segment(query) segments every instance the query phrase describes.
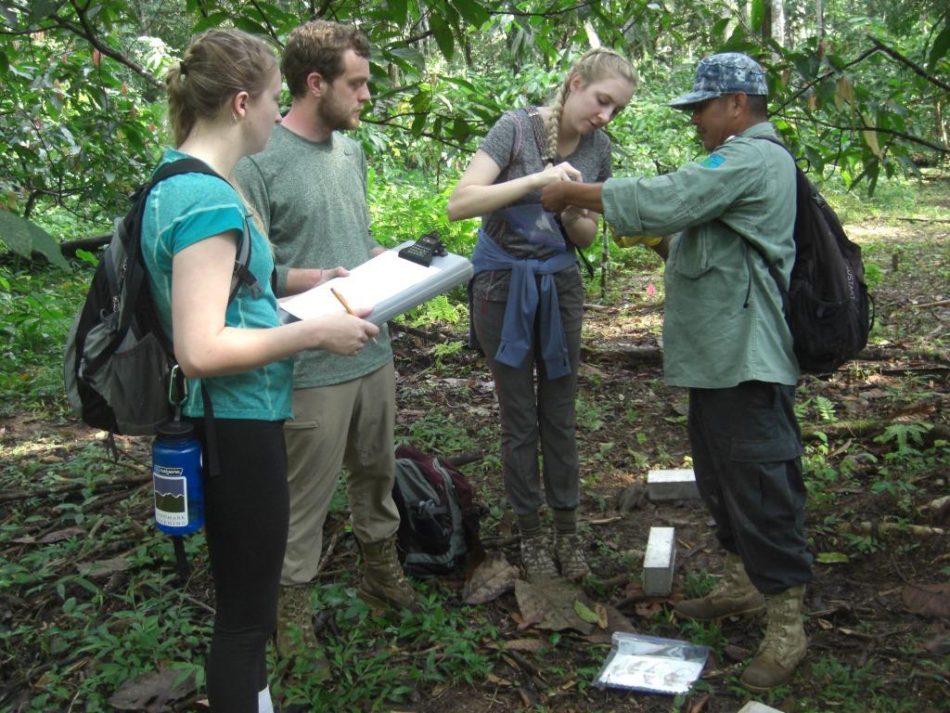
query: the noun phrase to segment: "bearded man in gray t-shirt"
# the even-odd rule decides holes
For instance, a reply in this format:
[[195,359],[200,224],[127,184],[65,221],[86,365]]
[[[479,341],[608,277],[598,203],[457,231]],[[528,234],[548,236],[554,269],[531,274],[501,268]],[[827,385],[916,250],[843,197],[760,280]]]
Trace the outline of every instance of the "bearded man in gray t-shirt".
[[[309,585],[318,572],[322,547],[322,530],[342,466],[348,470],[347,490],[353,529],[364,560],[358,594],[372,606],[418,609],[416,593],[404,578],[394,545],[400,517],[392,496],[394,473],[395,372],[387,329],[352,358],[316,351],[301,353],[295,363],[293,402],[294,418],[285,425],[290,493],[290,529],[281,578],[278,619],[278,650],[284,655],[316,648]],[[340,132],[358,127],[362,110],[370,95],[368,87],[370,46],[364,34],[353,26],[316,20],[299,26],[290,34],[281,65],[293,98],[291,108],[273,133],[265,150],[240,162],[236,178],[266,226],[277,259],[277,295],[295,294],[354,267],[384,251],[370,236],[365,157],[359,144]]]

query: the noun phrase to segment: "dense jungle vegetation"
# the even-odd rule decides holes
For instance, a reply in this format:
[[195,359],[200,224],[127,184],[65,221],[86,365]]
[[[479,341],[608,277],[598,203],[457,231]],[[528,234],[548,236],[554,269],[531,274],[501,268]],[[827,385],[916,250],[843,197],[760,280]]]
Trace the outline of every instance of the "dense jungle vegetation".
[[[117,460],[104,449],[104,435],[84,427],[67,409],[62,388],[62,342],[98,259],[95,247],[168,144],[161,78],[193,34],[212,26],[233,25],[271,39],[278,50],[292,27],[312,16],[360,24],[373,40],[372,100],[355,135],[368,152],[374,235],[388,246],[436,228],[452,251],[469,254],[475,222],[447,223],[446,199],[485,132],[505,109],[546,102],[573,59],[594,44],[614,47],[634,60],[642,80],[631,104],[608,128],[616,149],[614,175],[663,173],[703,153],[685,116],[665,103],[691,86],[696,62],[710,52],[736,50],[758,57],[768,71],[771,119],[837,209],[864,252],[869,285],[876,299],[876,321],[866,353],[831,377],[802,379],[798,410],[806,444],[809,533],[818,564],[808,603],[809,655],[791,683],[760,700],[789,713],[918,713],[946,709],[950,583],[946,525],[950,443],[947,419],[950,235],[950,11],[941,0],[523,0],[6,0],[0,3],[0,428],[0,711],[204,710],[203,663],[214,605],[202,536],[187,541],[195,573],[182,585],[175,581],[168,541],[152,527],[147,439],[119,438]],[[463,577],[416,583],[426,603],[418,617],[376,614],[353,596],[355,552],[341,493],[327,527],[328,550],[316,597],[318,634],[331,671],[291,670],[274,659],[272,688],[286,711],[618,711],[735,713],[749,698],[736,679],[759,634],[756,622],[699,625],[675,620],[669,601],[707,590],[719,563],[704,511],[696,503],[651,504],[636,496],[649,469],[689,467],[683,392],[663,385],[661,369],[662,264],[648,250],[619,248],[605,235],[588,253],[597,270],[589,282],[578,412],[584,477],[583,528],[594,572],[570,600],[598,620],[555,628],[541,624],[510,591],[480,606],[465,604]],[[445,455],[476,451],[483,457],[463,468],[486,507],[481,536],[489,555],[518,557],[498,472],[497,409],[485,363],[465,346],[467,319],[464,290],[456,290],[397,320],[392,329],[398,369],[398,438]],[[668,697],[592,688],[616,629],[702,642],[712,649],[703,677],[687,696]],[[647,533],[653,523],[677,527],[678,562],[672,598],[646,598],[638,581]]]

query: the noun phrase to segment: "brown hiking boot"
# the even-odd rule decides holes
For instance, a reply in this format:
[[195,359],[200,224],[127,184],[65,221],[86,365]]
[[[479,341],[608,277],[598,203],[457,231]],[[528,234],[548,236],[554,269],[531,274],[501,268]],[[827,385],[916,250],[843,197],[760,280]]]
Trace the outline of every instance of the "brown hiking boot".
[[547,579],[553,579],[559,576],[546,539],[542,534],[533,537],[521,538],[521,556],[526,578],[529,582],[533,583]]
[[327,680],[331,674],[330,663],[316,639],[313,621],[313,609],[310,598],[310,586],[306,585],[280,586],[278,597],[278,619],[275,640],[278,657],[288,663],[289,681],[304,675],[309,682]]
[[363,574],[358,590],[358,594],[370,607],[383,608],[407,609],[414,612],[420,611],[418,597],[406,578],[398,560],[395,536],[373,543],[363,543],[358,541],[363,557]]
[[767,620],[766,633],[756,655],[743,672],[740,682],[744,687],[757,692],[762,692],[786,683],[806,653],[807,641],[802,621],[803,601],[806,586],[800,585],[788,589],[781,593],[766,596]]
[[583,555],[583,543],[581,537],[575,533],[570,534],[557,534],[555,541],[555,555],[560,567],[561,577],[574,581],[582,579],[590,574],[590,568]]
[[318,649],[313,623],[313,610],[310,598],[310,585],[296,585],[294,586],[280,586],[278,596],[278,613],[276,637],[276,645],[279,656],[286,658],[307,653]]
[[728,616],[749,615],[761,612],[765,605],[765,599],[750,581],[740,557],[733,553],[727,552],[725,561],[724,574],[720,580],[705,597],[680,601],[673,608],[678,615],[693,619],[705,621],[715,620]]

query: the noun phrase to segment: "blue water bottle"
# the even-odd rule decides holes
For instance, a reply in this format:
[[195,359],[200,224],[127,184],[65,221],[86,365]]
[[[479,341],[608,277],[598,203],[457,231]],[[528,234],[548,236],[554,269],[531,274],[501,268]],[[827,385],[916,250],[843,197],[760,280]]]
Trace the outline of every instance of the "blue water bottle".
[[154,509],[157,526],[162,532],[174,536],[185,536],[198,530],[204,525],[204,515],[202,481],[202,451],[201,444],[194,434],[193,426],[176,418],[158,427],[152,448],[152,469],[154,492]]

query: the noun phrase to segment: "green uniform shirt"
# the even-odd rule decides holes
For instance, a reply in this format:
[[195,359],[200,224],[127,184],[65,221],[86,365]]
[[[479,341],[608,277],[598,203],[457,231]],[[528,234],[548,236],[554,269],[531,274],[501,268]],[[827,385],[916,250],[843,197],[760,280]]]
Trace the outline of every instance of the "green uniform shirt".
[[[235,176],[248,199],[260,215],[273,246],[277,270],[277,292],[285,294],[287,268],[333,268],[339,266],[351,269],[371,258],[370,251],[379,245],[371,238],[367,196],[365,156],[358,143],[338,132],[322,143],[310,141],[279,125],[274,130],[264,151],[241,159],[235,170]],[[318,350],[300,352],[295,359],[293,388],[309,388],[343,383],[374,372],[393,359],[387,328],[383,327],[375,341],[369,341],[357,356],[340,356]]]
[[665,299],[663,342],[665,379],[670,385],[699,388],[727,388],[749,380],[795,385],[799,374],[790,333],[783,316],[781,295],[762,257],[742,239],[753,242],[788,280],[795,255],[793,232],[796,209],[796,187],[793,160],[783,148],[754,136],[776,136],[773,127],[764,121],[727,140],[702,161],[688,163],[675,172],[650,178],[610,178],[602,188],[606,220],[621,235],[682,233],[672,240],[665,272]]

